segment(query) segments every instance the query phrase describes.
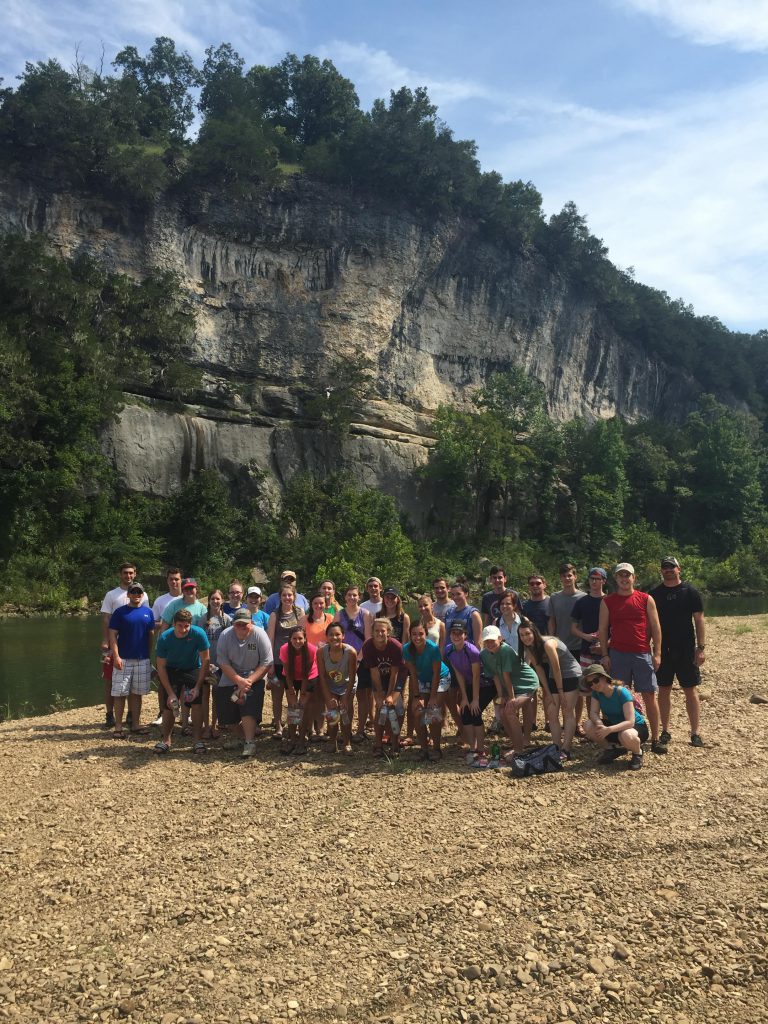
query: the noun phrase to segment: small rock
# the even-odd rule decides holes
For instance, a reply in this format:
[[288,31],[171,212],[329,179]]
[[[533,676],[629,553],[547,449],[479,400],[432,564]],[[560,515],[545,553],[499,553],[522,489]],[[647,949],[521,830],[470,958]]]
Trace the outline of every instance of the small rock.
[[516,978],[519,983],[524,986],[532,984],[534,980],[532,976],[526,971],[522,968],[519,968],[516,973]]
[[630,955],[630,950],[622,942],[616,942],[614,945],[614,954],[616,958],[623,961],[628,959]]
[[597,975],[602,975],[605,971],[605,965],[598,957],[591,957],[588,962],[588,966],[593,973]]
[[296,999],[292,999],[287,1001],[287,1005],[288,1009],[293,1010],[299,1010],[299,1003]]
[[396,871],[392,871],[387,873],[386,878],[391,882],[395,883],[399,881],[399,873]]
[[621,985],[617,982],[606,979],[601,979],[600,985],[603,990],[607,992],[621,992]]
[[477,964],[467,965],[463,972],[463,975],[466,979],[471,981],[480,979],[482,975],[481,969]]
[[757,704],[761,705],[768,704],[768,697],[758,694],[754,694],[750,696],[749,701],[752,704]]
[[1,956],[0,959],[0,970],[2,971],[11,970],[13,966],[12,960],[5,956]]

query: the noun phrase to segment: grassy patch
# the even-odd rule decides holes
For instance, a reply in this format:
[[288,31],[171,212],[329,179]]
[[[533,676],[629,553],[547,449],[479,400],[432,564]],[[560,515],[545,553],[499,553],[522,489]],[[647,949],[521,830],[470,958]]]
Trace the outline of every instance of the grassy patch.
[[278,171],[285,176],[290,176],[302,173],[303,169],[302,165],[297,163],[288,163],[280,161],[278,163]]

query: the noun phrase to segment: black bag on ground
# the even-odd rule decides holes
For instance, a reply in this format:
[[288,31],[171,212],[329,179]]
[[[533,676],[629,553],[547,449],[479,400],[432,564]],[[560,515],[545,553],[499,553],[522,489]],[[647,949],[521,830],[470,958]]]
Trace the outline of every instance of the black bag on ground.
[[555,744],[548,744],[534,749],[526,753],[515,757],[511,765],[512,775],[518,778],[528,777],[534,775],[541,775],[546,773],[563,771],[563,765],[561,760],[559,747]]

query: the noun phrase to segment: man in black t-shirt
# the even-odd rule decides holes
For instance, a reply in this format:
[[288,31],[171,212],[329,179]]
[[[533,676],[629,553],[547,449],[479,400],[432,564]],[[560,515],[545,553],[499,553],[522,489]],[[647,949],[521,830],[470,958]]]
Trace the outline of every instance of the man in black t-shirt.
[[484,626],[495,623],[499,613],[499,603],[505,591],[507,578],[505,570],[500,566],[492,566],[489,572],[489,579],[493,589],[483,594],[480,609]]
[[659,707],[662,730],[660,740],[665,744],[670,742],[669,726],[671,703],[671,688],[676,675],[684,694],[691,735],[691,745],[698,747],[704,746],[699,731],[700,705],[698,687],[701,681],[700,668],[705,659],[705,623],[701,595],[692,585],[682,582],[680,565],[676,558],[668,556],[661,560],[662,583],[650,592],[656,604],[662,632],[661,663],[656,675],[659,686]]

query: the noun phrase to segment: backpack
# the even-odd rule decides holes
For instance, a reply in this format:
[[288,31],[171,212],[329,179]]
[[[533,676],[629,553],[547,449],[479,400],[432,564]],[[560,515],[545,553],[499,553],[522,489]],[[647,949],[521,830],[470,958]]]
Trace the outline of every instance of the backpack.
[[561,761],[559,747],[555,744],[548,744],[534,749],[526,753],[515,757],[511,764],[512,775],[517,778],[523,778],[535,775],[541,775],[546,773],[563,771],[563,765]]

